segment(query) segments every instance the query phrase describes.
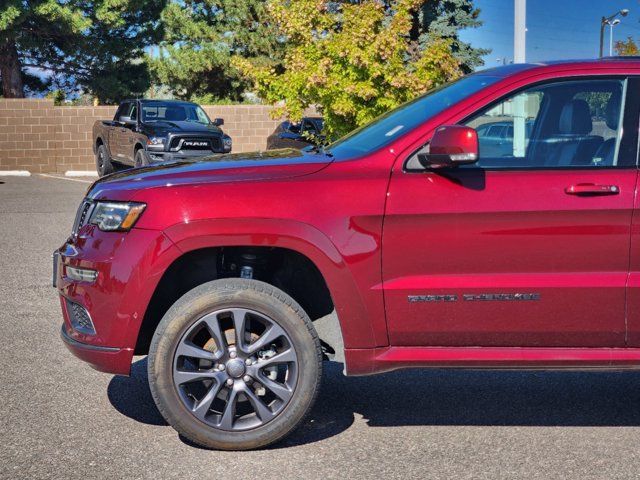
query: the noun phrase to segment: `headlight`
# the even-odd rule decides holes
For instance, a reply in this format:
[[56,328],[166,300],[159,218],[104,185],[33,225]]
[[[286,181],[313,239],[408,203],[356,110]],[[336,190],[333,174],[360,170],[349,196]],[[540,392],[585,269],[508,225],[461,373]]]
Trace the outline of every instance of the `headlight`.
[[137,220],[144,210],[147,205],[140,203],[108,202],[97,202],[91,216],[89,223],[97,226],[101,231],[128,231],[133,227]]
[[153,148],[163,148],[165,144],[166,138],[164,137],[149,137],[147,141],[147,145]]
[[225,151],[231,151],[232,147],[232,141],[231,137],[225,135],[223,138],[223,146]]

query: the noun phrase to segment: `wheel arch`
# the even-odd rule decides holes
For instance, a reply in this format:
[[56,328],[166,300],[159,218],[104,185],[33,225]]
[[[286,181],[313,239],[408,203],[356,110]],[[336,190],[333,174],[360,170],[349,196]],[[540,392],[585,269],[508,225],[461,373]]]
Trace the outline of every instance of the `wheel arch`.
[[[276,221],[265,219],[234,219],[230,220],[205,220],[176,225],[164,231],[182,253],[165,271],[155,289],[139,330],[136,345],[136,352],[144,353],[150,335],[168,307],[166,303],[173,298],[163,290],[177,271],[186,266],[198,265],[189,276],[189,281],[179,291],[188,290],[207,281],[226,277],[221,275],[219,260],[222,252],[268,251],[287,255],[287,259],[298,258],[307,273],[316,270],[330,299],[334,315],[324,315],[318,318],[317,311],[310,314],[322,339],[332,338],[333,342],[326,345],[335,351],[336,359],[343,360],[344,348],[370,348],[375,346],[374,332],[356,285],[344,260],[336,248],[325,235],[310,225],[294,221]],[[289,288],[291,284],[271,281],[274,286],[281,288],[305,307],[310,304]],[[155,303],[159,297],[165,299],[165,304]]]
[[93,146],[94,148],[94,153],[98,153],[97,152],[100,146],[105,145],[106,147],[106,144],[101,135],[98,135],[95,141]]

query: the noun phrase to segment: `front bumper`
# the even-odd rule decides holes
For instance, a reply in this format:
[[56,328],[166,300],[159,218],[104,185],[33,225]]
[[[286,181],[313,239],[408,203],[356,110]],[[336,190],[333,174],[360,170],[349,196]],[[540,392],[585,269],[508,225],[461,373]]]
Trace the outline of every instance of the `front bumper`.
[[109,373],[124,375],[129,375],[131,362],[133,355],[133,349],[128,348],[106,347],[96,346],[79,342],[73,339],[67,329],[66,324],[61,327],[61,337],[68,350],[76,357],[88,363],[97,370]]
[[148,156],[151,164],[155,164],[174,161],[193,161],[200,158],[229,153],[231,151],[219,151],[219,152],[208,150],[178,151],[177,152],[157,151],[147,149]]
[[[179,249],[160,231],[133,229],[127,233],[103,232],[90,225],[83,228],[77,238],[70,238],[54,255],[54,284],[58,290],[63,318],[62,337],[67,348],[77,357],[88,362],[99,371],[125,375],[129,373],[139,331],[148,305],[159,281],[167,267],[179,256]],[[86,310],[95,328],[95,335],[74,327],[68,309],[69,301],[78,304]],[[73,281],[66,276],[64,269],[68,266],[94,270],[98,272],[95,282]]]

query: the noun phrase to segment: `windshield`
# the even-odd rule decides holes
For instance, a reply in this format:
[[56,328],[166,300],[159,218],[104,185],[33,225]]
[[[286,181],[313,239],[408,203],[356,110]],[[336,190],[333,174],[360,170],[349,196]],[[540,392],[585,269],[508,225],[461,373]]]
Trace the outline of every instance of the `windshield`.
[[433,116],[441,112],[452,105],[494,83],[502,78],[475,74],[467,76],[431,91],[382,115],[367,125],[355,130],[328,147],[329,151],[340,157],[347,158],[370,153],[384,146],[412,130]]
[[207,125],[211,123],[210,119],[201,107],[194,104],[155,103],[151,104],[142,104],[142,122],[149,123],[159,121],[180,121],[193,122]]

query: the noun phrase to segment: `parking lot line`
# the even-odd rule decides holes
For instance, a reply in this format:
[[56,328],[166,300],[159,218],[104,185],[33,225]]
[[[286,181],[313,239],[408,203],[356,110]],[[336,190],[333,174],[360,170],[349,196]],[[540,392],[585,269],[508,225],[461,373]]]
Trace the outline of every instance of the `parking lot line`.
[[71,181],[85,183],[93,183],[93,180],[86,180],[75,178],[71,178],[63,176],[52,175],[48,174],[37,174],[42,177],[43,177],[56,179],[61,180]]

